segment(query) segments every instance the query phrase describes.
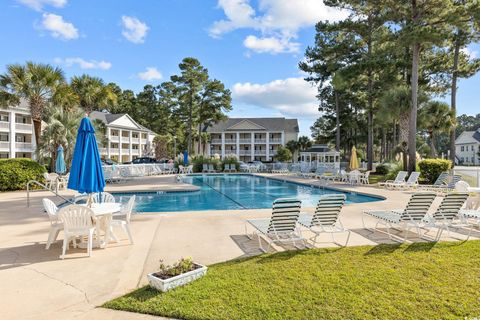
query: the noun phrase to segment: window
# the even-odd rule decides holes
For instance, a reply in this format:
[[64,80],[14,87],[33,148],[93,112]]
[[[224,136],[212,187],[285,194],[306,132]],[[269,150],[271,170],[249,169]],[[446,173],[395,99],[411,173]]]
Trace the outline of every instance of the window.
[[9,115],[7,114],[2,114],[4,113],[0,114],[0,121],[7,122],[9,122]]
[[8,142],[9,140],[9,135],[7,134],[0,134],[0,141],[4,142]]
[[461,159],[461,162],[464,162],[464,160],[465,162],[464,157],[459,158]]
[[[464,149],[464,146],[461,146],[461,150],[463,153]],[[463,160],[462,159],[462,161],[463,161]]]

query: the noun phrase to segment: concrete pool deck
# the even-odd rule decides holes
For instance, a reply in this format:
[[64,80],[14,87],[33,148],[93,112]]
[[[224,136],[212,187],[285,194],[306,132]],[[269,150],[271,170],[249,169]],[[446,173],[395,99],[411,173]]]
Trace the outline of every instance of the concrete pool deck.
[[[120,230],[115,232],[122,240],[118,243],[112,243],[105,249],[95,249],[89,259],[82,249],[70,249],[65,260],[60,260],[61,241],[55,242],[49,250],[44,249],[50,223],[41,205],[41,199],[47,197],[58,203],[63,201],[44,191],[38,191],[31,194],[31,206],[26,208],[26,191],[0,193],[0,274],[2,310],[2,319],[154,319],[154,317],[107,310],[96,307],[111,299],[124,294],[146,283],[146,274],[156,269],[160,259],[170,263],[182,257],[191,257],[196,261],[207,265],[245,256],[258,254],[257,239],[249,240],[244,234],[245,219],[271,216],[271,209],[137,214],[133,216],[131,227],[135,245],[130,245]],[[388,209],[404,207],[411,192],[391,191],[372,187],[340,185],[334,185],[340,189],[384,196],[386,200],[382,201],[347,205],[342,212],[342,223],[353,231],[349,245],[372,245],[390,242],[386,233],[373,233],[362,228],[361,213],[362,209]],[[190,186],[175,182],[174,175],[134,179],[125,184],[109,185],[105,191],[114,192],[156,190],[182,190]],[[319,183],[314,180],[278,175],[268,175],[299,182]],[[452,239],[463,239],[465,235],[451,232]],[[73,196],[73,191],[60,191],[63,196]],[[367,226],[373,226],[375,219],[367,218]],[[333,246],[328,241],[319,246]],[[304,211],[312,212],[314,208],[305,208]],[[327,241],[329,237],[319,239]]]

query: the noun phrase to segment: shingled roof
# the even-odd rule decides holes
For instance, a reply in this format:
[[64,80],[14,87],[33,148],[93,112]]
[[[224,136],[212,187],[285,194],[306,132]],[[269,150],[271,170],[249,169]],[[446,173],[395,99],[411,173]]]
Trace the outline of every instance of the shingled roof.
[[[254,130],[256,131],[281,131],[297,133],[299,132],[298,119],[288,119],[279,117],[277,118],[228,118],[227,120],[221,121],[208,127],[205,131],[210,132],[240,131],[243,131],[235,128],[231,129],[230,128],[242,122],[247,121],[252,123],[261,128]],[[250,131],[249,129],[244,131]]]

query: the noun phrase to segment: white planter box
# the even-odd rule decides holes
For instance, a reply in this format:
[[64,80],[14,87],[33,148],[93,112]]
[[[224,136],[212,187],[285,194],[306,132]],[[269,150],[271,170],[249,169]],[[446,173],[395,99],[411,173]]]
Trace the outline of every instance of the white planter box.
[[157,277],[152,273],[148,274],[147,277],[149,281],[149,285],[154,288],[160,291],[165,292],[174,288],[180,286],[187,284],[205,275],[207,271],[207,267],[199,264],[195,264],[198,268],[194,270],[179,275],[168,279],[161,279]]

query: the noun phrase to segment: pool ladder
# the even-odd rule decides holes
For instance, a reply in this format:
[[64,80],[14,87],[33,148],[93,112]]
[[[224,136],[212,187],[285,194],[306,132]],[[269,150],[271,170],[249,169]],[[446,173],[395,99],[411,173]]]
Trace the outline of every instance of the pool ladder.
[[73,203],[72,201],[66,198],[59,194],[57,189],[53,190],[49,188],[45,185],[35,180],[30,180],[27,184],[27,207],[30,207],[30,185],[33,184],[38,186],[42,188],[42,190],[44,190],[48,191],[52,193],[56,196],[66,201],[66,202]]

